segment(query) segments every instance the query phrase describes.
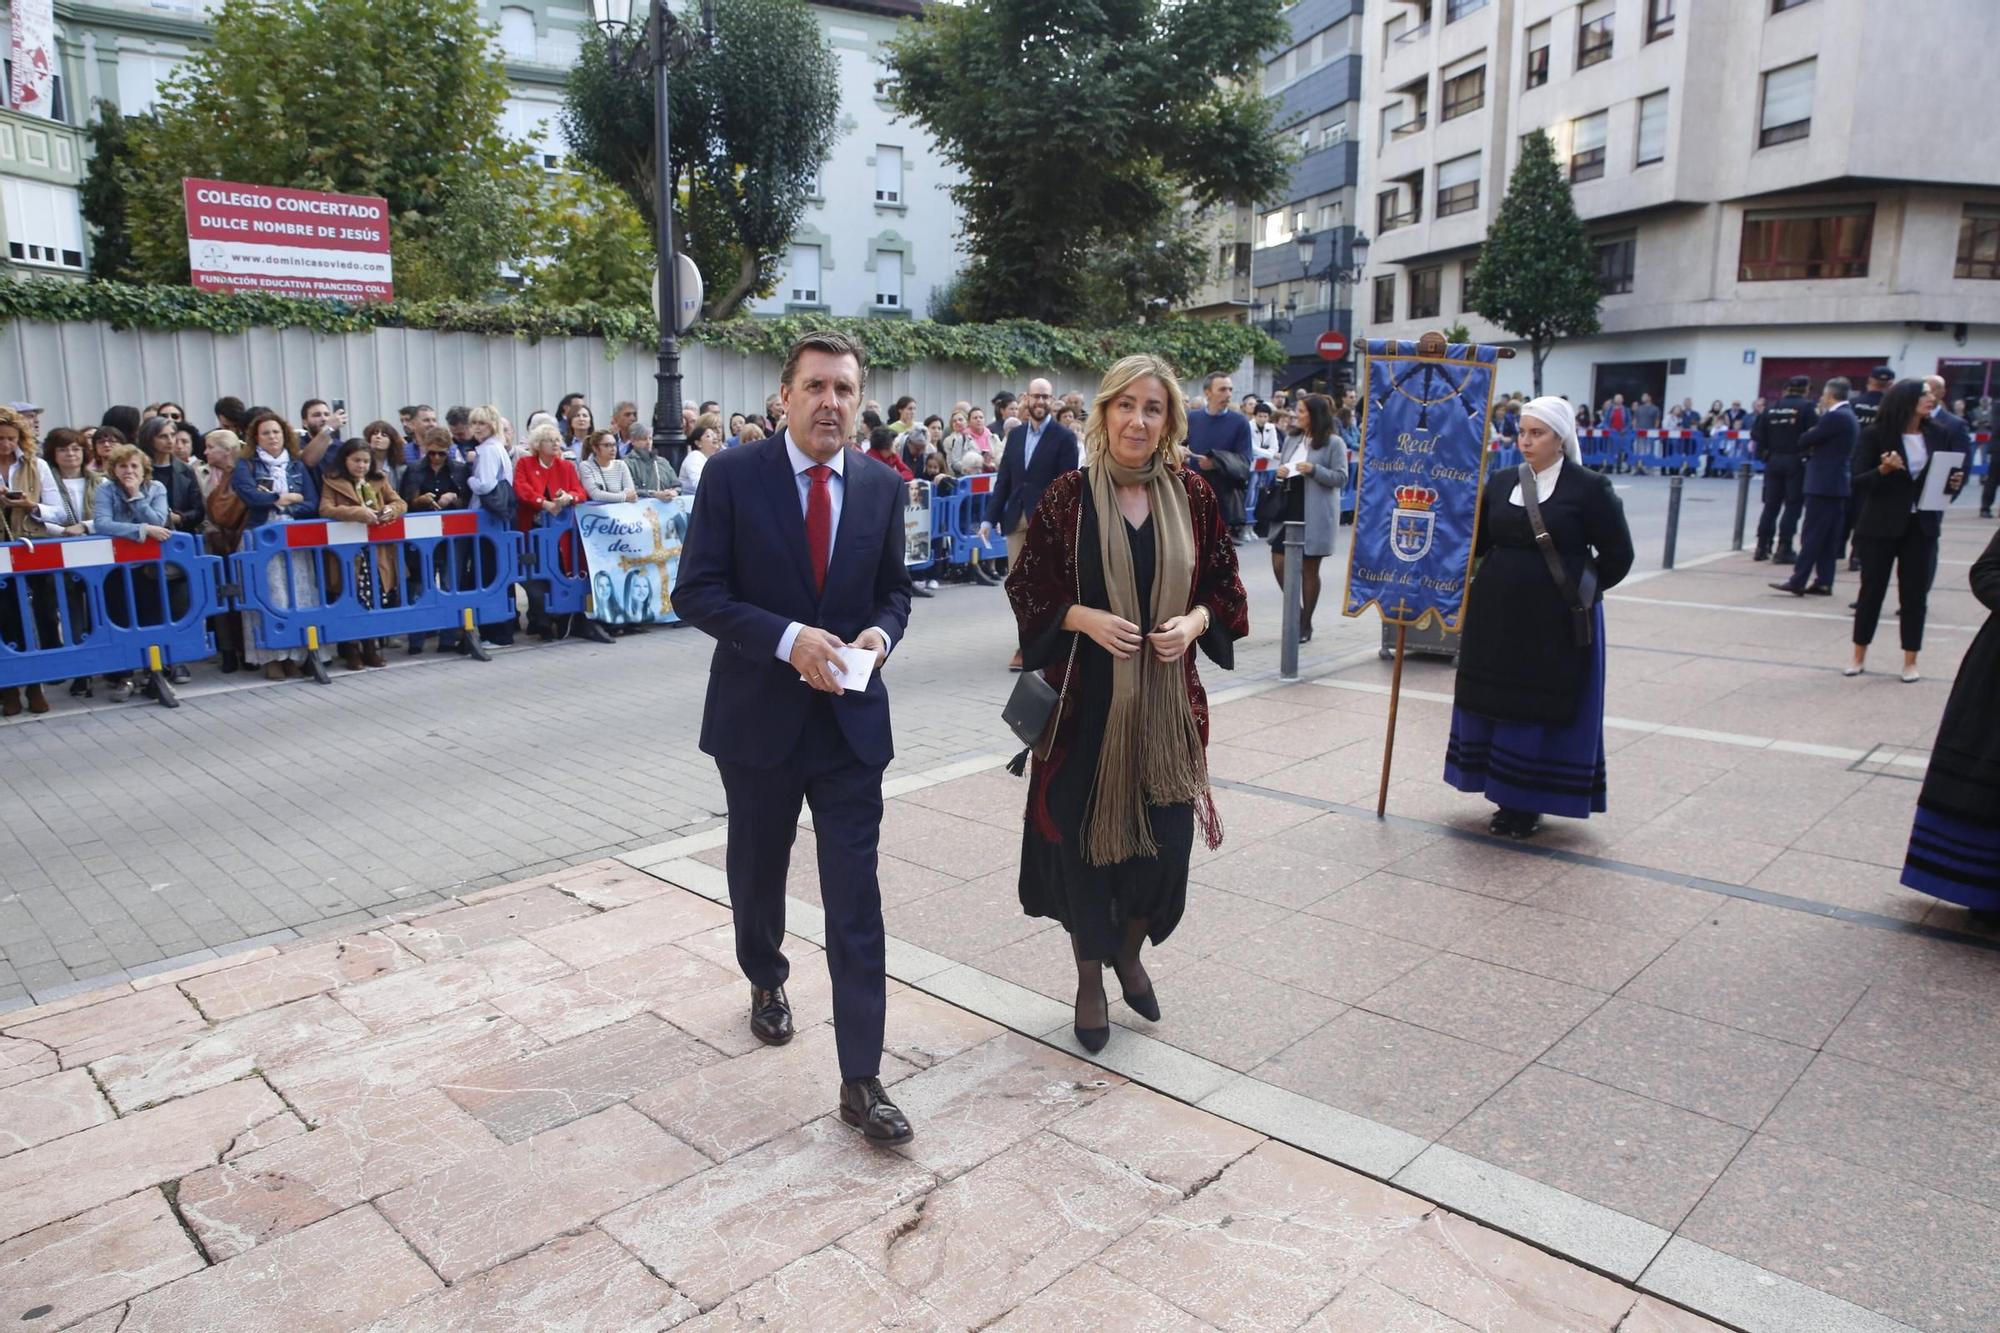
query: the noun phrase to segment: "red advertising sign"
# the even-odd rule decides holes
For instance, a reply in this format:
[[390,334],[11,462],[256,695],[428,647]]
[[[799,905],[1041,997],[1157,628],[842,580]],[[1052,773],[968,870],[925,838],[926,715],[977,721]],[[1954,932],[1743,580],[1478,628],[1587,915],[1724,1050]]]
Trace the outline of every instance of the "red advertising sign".
[[1320,335],[1316,344],[1319,357],[1329,361],[1339,361],[1345,357],[1348,349],[1348,341],[1345,334],[1336,330],[1330,330]]
[[389,215],[383,198],[323,193],[192,178],[184,180],[192,284],[203,289],[350,300],[389,300],[393,295]]

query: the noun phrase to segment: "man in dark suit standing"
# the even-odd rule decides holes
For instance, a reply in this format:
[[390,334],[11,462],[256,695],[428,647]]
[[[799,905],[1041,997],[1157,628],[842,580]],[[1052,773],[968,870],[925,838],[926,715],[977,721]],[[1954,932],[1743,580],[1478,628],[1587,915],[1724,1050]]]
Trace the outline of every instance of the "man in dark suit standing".
[[913,587],[904,564],[904,486],[895,474],[846,449],[860,401],[866,359],[858,341],[837,333],[813,333],[793,344],[782,371],[781,396],[787,427],[774,437],[715,454],[703,472],[672,598],[680,617],[716,639],[699,745],[717,761],[728,806],[727,868],[739,963],[751,984],[750,1026],[760,1041],[779,1046],[793,1037],[783,942],[786,881],[801,803],[810,803],[814,818],[841,1084],[838,1108],[841,1119],[878,1143],[901,1143],[913,1137],[909,1123],[878,1082],[885,1009],[884,935],[877,872],[883,772],[893,753],[889,700],[878,673],[861,689],[844,689],[841,651],[866,649],[879,669],[906,629]]
[[1794,570],[1788,580],[1769,585],[1794,595],[1830,595],[1840,550],[1842,522],[1850,489],[1851,457],[1861,426],[1849,402],[1851,381],[1836,376],[1824,384],[1817,421],[1798,439],[1804,462],[1804,517]]
[[[1035,379],[1030,383],[1026,397],[1027,417],[1008,435],[980,529],[982,542],[996,526],[1006,535],[1010,569],[1018,559],[1024,541],[1027,523],[1048,485],[1059,475],[1080,467],[1079,446],[1075,433],[1051,419],[1055,393],[1048,379]],[[1022,656],[1017,648],[1009,664],[1010,671],[1022,670]]]

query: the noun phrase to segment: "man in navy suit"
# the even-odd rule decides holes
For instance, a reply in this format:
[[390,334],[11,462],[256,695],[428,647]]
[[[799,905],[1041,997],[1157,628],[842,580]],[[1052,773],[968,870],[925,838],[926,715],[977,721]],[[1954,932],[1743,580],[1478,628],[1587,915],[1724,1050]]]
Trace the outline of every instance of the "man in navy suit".
[[1798,440],[1804,463],[1803,479],[1804,517],[1794,569],[1789,579],[1769,586],[1796,595],[1830,595],[1840,548],[1842,521],[1850,491],[1851,457],[1861,427],[1850,403],[1851,381],[1838,377],[1825,381],[1817,419]]
[[884,932],[877,875],[883,772],[893,753],[889,703],[879,673],[860,691],[843,688],[840,649],[871,650],[878,668],[905,632],[913,589],[903,560],[905,488],[896,473],[846,448],[859,405],[866,359],[859,342],[842,334],[814,332],[792,346],[780,379],[786,427],[776,436],[715,454],[703,473],[673,595],[680,617],[716,639],[699,745],[717,761],[728,807],[727,869],[739,964],[751,984],[750,1029],[765,1044],[784,1045],[794,1033],[782,947],[789,859],[802,801],[813,809],[841,1085],[838,1114],[874,1142],[904,1143],[913,1131],[878,1082],[885,1009]]
[[[1076,434],[1051,419],[1055,393],[1049,380],[1037,378],[1030,383],[1026,397],[1027,416],[1007,437],[980,531],[982,542],[996,526],[1006,536],[1010,569],[1018,559],[1025,537],[1027,523],[1048,485],[1058,476],[1081,466]],[[1010,662],[1010,670],[1022,670],[1022,657],[1017,649]]]

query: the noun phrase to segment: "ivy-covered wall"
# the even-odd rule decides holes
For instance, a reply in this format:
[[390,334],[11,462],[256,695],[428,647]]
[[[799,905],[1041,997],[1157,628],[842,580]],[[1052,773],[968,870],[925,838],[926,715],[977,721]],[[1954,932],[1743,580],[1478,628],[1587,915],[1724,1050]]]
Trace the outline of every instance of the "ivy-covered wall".
[[[465,333],[526,339],[602,338],[611,356],[626,345],[653,347],[659,328],[650,310],[596,305],[557,307],[447,302],[361,304],[204,292],[188,287],[90,283],[38,278],[0,278],[0,322],[31,321],[55,324],[97,322],[118,330],[236,334],[258,329],[340,334],[387,328]],[[1124,355],[1150,351],[1164,356],[1190,378],[1215,369],[1233,370],[1247,359],[1274,365],[1286,359],[1278,342],[1260,330],[1229,323],[1188,320],[1105,329],[1066,329],[1026,320],[982,325],[948,325],[925,321],[850,319],[800,315],[770,320],[742,319],[696,327],[687,342],[780,359],[792,341],[807,329],[833,327],[857,335],[868,349],[872,368],[895,369],[930,361],[954,362],[989,374],[1012,375],[1037,366],[1097,370]]]

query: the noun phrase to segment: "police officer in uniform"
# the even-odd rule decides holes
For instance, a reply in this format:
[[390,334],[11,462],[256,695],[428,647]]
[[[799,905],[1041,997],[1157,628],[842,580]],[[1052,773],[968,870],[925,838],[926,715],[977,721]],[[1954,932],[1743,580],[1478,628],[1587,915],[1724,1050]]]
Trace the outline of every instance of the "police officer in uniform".
[[1843,516],[1850,491],[1851,455],[1859,434],[1855,414],[1849,402],[1851,382],[1838,376],[1825,382],[1816,423],[1799,438],[1804,467],[1804,517],[1796,565],[1788,580],[1770,584],[1772,588],[1795,595],[1830,595],[1839,553]]
[[[1866,391],[1851,400],[1859,433],[1866,433],[1886,392],[1895,383],[1896,373],[1892,367],[1878,366],[1870,372]],[[1857,498],[1850,490],[1843,516],[1836,558],[1843,552],[1849,552],[1852,532],[1859,505]],[[1850,572],[1859,571],[1859,553],[1855,552],[1848,556],[1847,567]]]
[[1772,542],[1775,528],[1778,543],[1775,560],[1789,564],[1797,559],[1793,541],[1804,499],[1804,468],[1800,439],[1817,421],[1817,412],[1805,393],[1811,385],[1807,376],[1797,375],[1788,380],[1785,395],[1758,416],[1750,431],[1757,455],[1766,462],[1762,509],[1757,530],[1757,545],[1752,559],[1760,561],[1773,558]]

